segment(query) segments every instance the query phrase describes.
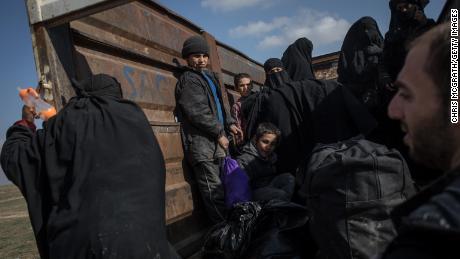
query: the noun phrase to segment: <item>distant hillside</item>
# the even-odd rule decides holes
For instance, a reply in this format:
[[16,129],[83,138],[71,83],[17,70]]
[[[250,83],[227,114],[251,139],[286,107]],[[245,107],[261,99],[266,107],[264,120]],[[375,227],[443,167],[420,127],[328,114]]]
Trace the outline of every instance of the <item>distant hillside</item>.
[[22,259],[39,258],[33,233],[29,218],[25,201],[17,187],[13,185],[4,185],[0,187],[0,258],[5,259],[14,259],[18,258]]

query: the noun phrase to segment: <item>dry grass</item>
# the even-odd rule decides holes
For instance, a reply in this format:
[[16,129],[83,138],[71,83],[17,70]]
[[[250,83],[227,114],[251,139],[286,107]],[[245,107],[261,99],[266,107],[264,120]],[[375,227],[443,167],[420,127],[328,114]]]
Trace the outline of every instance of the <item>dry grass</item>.
[[19,190],[14,185],[5,185],[0,187],[0,258],[5,259],[22,259],[39,258],[34,237],[27,210],[26,204]]

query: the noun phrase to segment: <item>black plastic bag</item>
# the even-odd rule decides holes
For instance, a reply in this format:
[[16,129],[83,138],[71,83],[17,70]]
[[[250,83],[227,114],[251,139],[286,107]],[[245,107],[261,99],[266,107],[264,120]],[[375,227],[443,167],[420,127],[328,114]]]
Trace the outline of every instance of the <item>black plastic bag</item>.
[[203,248],[203,258],[217,258],[222,259],[239,258],[243,258],[243,255],[250,244],[251,236],[253,229],[262,209],[261,205],[257,202],[244,202],[235,204],[227,220],[212,227],[206,236]]
[[317,251],[317,247],[310,235],[308,230],[309,212],[305,207],[294,203],[278,200],[271,200],[263,204],[262,208],[262,212],[257,221],[253,233],[253,237],[250,245],[246,253],[243,258],[262,258],[266,259],[271,258],[287,258],[291,259],[298,258],[314,258]]

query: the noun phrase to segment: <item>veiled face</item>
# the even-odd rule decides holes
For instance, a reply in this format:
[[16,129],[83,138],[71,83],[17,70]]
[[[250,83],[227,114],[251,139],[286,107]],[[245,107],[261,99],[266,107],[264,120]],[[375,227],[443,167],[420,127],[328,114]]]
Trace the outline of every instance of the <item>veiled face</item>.
[[396,5],[396,11],[398,14],[398,16],[404,20],[412,19],[415,14],[417,10],[417,9],[416,5],[409,3],[402,2],[397,4]]
[[407,12],[414,8],[414,5],[410,3],[399,3],[396,5],[396,9],[397,11],[402,13]]
[[276,67],[272,68],[269,72],[268,70],[267,74],[271,74],[283,71],[283,68],[281,67]]

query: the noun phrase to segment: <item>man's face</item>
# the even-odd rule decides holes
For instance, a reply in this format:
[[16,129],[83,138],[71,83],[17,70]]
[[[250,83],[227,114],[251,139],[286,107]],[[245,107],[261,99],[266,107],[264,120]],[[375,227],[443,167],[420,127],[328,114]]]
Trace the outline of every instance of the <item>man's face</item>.
[[237,90],[240,94],[240,95],[244,97],[249,95],[250,88],[251,84],[251,79],[249,78],[241,78],[239,81],[237,86]]
[[423,67],[426,64],[429,47],[427,43],[421,42],[414,47],[408,54],[403,68],[398,76],[396,84],[399,88],[397,93],[392,100],[388,108],[389,117],[400,121],[402,129],[405,133],[404,142],[410,149],[410,155],[417,161],[430,167],[444,169],[449,166],[453,151],[453,135],[451,129],[451,125],[443,112],[442,101],[439,90],[430,76]]
[[192,54],[187,58],[187,62],[189,66],[197,70],[201,70],[205,69],[208,63],[208,59],[209,59],[208,55],[204,54]]

